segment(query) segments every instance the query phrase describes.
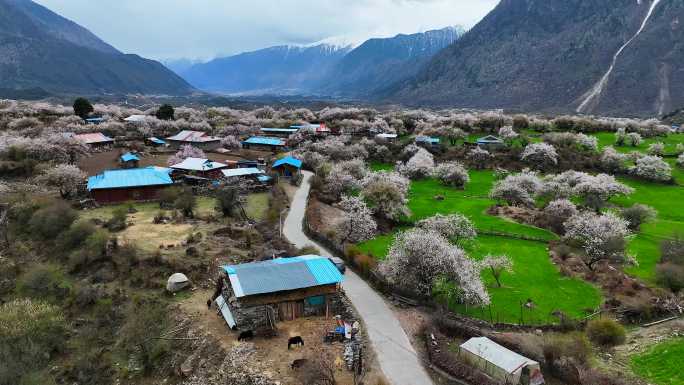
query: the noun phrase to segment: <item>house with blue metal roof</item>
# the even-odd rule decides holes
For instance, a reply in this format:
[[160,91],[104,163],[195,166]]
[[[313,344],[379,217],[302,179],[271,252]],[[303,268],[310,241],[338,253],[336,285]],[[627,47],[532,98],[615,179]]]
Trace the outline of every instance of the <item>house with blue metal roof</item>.
[[252,330],[271,325],[275,322],[292,320],[298,317],[336,314],[341,305],[340,285],[344,277],[329,258],[312,255],[307,255],[290,258],[279,258],[265,261],[223,266],[221,295],[215,300],[228,325],[233,329]]
[[282,138],[272,137],[253,136],[242,142],[243,149],[248,149],[265,150],[275,152],[284,150],[286,147],[286,142]]
[[174,182],[169,175],[171,170],[166,168],[152,167],[145,168],[126,169],[116,170],[107,170],[100,174],[93,176],[88,179],[87,189],[91,195],[97,202],[102,204],[123,202],[128,201],[149,201],[156,200],[160,191],[164,188],[172,186]]
[[488,135],[477,139],[476,143],[480,147],[487,150],[492,149],[500,148],[505,146],[505,142],[500,138],[493,135]]
[[420,135],[415,138],[415,140],[416,144],[420,145],[435,146],[439,146],[440,144],[440,139],[435,137]]
[[138,168],[139,160],[140,162],[140,158],[137,154],[130,152],[126,152],[128,153],[123,154],[119,157],[119,161],[123,169],[124,168]]
[[275,161],[271,168],[275,171],[282,176],[287,177],[291,177],[296,175],[300,172],[302,165],[302,161],[298,159],[291,156],[286,156],[286,157],[279,159]]

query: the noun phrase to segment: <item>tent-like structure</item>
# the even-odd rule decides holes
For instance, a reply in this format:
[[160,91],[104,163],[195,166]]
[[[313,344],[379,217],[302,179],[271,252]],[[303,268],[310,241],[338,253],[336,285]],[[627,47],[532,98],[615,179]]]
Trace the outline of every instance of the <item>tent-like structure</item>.
[[166,288],[169,292],[173,293],[177,292],[190,285],[190,282],[186,275],[179,273],[173,273],[168,279]]
[[485,337],[476,337],[471,339],[460,345],[460,357],[470,364],[478,368],[490,376],[507,384],[516,385],[539,385],[544,384],[544,380],[539,363],[516,353],[496,343]]

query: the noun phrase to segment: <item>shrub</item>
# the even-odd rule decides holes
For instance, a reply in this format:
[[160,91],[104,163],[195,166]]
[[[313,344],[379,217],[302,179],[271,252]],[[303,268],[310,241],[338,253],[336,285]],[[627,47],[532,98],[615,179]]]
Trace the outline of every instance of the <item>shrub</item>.
[[593,343],[602,346],[613,346],[621,344],[625,341],[626,335],[624,327],[616,321],[611,319],[596,319],[589,322],[586,329],[587,336]]
[[182,192],[182,189],[178,187],[169,187],[171,188],[166,188],[161,191],[158,196],[159,203],[161,208],[172,208],[175,202],[178,198]]
[[545,360],[550,364],[563,358],[572,358],[578,363],[583,364],[587,363],[591,353],[591,348],[588,340],[582,333],[572,333],[565,335],[554,335],[544,340],[543,347],[543,352]]
[[184,189],[174,202],[174,208],[181,211],[184,217],[189,218],[194,218],[194,211],[197,205],[197,201],[191,189]]
[[362,274],[367,275],[377,267],[377,261],[373,257],[366,254],[358,254],[353,257],[353,263],[359,270]]
[[30,268],[19,277],[17,284],[17,292],[23,296],[38,298],[61,298],[65,297],[69,290],[69,285],[62,271],[57,266],[49,264],[37,264]]
[[118,334],[118,339],[117,346],[138,359],[145,373],[149,373],[166,354],[169,350],[169,346],[168,341],[153,338],[162,335],[168,324],[167,309],[161,301],[153,299],[139,299],[131,303],[125,310],[125,320]]
[[31,232],[32,236],[47,240],[54,239],[62,232],[70,227],[77,217],[77,213],[64,202],[56,202],[48,206],[40,209],[32,215],[28,225]]
[[684,266],[669,262],[657,264],[656,271],[656,280],[660,285],[669,289],[674,292],[678,292],[684,289]]
[[82,245],[89,236],[96,230],[94,225],[87,221],[77,221],[72,224],[68,230],[59,235],[57,239],[58,247],[64,251],[70,251]]
[[651,207],[646,205],[640,204],[636,204],[632,206],[621,210],[621,215],[628,223],[628,228],[631,230],[638,231],[642,223],[648,222],[656,218],[657,212]]
[[230,187],[223,188],[217,193],[215,210],[222,213],[226,217],[232,217],[235,213],[240,204],[240,193],[238,188],[230,186]]
[[106,226],[109,230],[114,232],[124,230],[127,225],[126,223],[128,211],[125,207],[121,206],[115,209],[112,213],[112,217],[107,221]]
[[66,338],[67,329],[64,317],[59,308],[41,301],[28,299],[16,299],[0,305],[0,357],[2,361],[0,372],[0,385],[14,385],[22,382],[24,376],[43,368],[52,354],[62,349]]

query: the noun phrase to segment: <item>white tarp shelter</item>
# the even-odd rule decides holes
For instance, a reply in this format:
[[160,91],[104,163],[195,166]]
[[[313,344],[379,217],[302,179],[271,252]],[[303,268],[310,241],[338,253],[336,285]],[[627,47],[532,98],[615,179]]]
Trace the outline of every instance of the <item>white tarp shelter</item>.
[[186,287],[191,283],[185,274],[179,273],[173,273],[168,279],[166,289],[170,292],[174,293],[181,290]]
[[507,384],[514,385],[539,385],[544,384],[544,380],[539,363],[516,353],[496,343],[485,337],[476,337],[467,341],[460,346],[460,357],[470,364],[478,368],[495,379],[503,381]]

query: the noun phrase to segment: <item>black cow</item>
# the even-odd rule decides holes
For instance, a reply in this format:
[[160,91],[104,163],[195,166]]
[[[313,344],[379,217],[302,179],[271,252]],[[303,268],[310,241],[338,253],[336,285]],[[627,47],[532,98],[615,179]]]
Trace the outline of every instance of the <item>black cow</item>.
[[250,340],[254,338],[254,331],[252,330],[249,330],[241,332],[238,338],[238,341]]
[[209,299],[208,298],[207,303],[208,310],[211,310],[212,301],[213,300]]
[[307,364],[309,360],[307,359],[296,359],[292,362],[291,367],[291,369],[294,370],[302,367],[306,364]]
[[288,349],[289,351],[292,345],[304,347],[304,342],[301,336],[296,336],[294,337],[289,338],[288,343]]

